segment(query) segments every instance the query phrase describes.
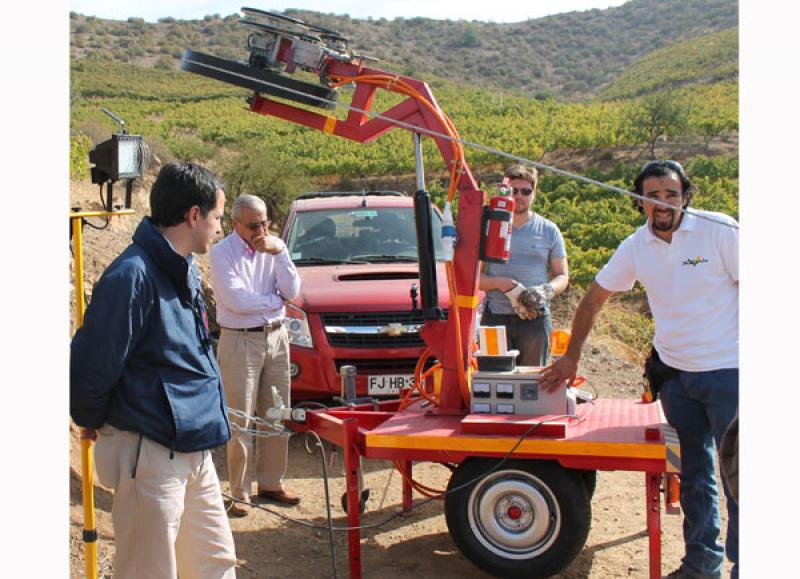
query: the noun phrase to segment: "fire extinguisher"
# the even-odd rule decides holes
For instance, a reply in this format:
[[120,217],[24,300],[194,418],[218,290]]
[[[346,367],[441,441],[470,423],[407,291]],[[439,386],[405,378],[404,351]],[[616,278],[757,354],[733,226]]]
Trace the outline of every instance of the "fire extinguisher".
[[507,263],[510,253],[512,226],[512,219],[514,208],[514,198],[506,194],[505,190],[501,189],[501,194],[491,198],[489,204],[483,208],[480,246],[480,260],[498,263]]

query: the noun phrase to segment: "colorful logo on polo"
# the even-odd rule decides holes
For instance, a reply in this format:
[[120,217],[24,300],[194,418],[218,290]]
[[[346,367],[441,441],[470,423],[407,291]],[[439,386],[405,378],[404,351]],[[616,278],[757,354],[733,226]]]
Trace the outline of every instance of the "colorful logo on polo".
[[708,263],[708,260],[699,256],[698,256],[694,258],[690,258],[684,261],[682,265],[690,265],[695,267],[700,264],[704,263]]

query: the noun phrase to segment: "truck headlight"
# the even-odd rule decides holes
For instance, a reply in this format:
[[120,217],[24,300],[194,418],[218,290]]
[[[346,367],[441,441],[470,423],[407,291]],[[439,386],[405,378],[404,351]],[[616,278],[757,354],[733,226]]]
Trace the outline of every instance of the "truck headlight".
[[290,344],[309,348],[313,348],[313,341],[307,317],[304,311],[296,306],[289,304],[286,307],[286,315],[284,322],[288,332],[288,336]]

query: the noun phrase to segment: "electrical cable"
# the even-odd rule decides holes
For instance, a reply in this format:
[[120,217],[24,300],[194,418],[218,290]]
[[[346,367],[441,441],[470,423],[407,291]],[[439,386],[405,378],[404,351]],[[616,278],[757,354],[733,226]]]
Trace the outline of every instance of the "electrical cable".
[[[441,109],[424,95],[404,81],[395,76],[380,74],[351,76],[350,77],[332,76],[334,89],[353,82],[359,82],[381,86],[387,90],[404,94],[413,98],[425,106],[453,140],[450,141],[452,150],[453,160],[451,176],[448,189],[447,203],[452,203],[455,197],[459,173],[464,161],[464,152],[463,147],[458,141],[458,134],[451,120]],[[459,307],[457,298],[458,294],[452,261],[447,261],[445,265],[449,292],[449,309],[454,317],[455,330],[453,334],[455,343],[456,370],[460,393],[465,406],[470,407],[470,394],[466,376],[463,347],[461,341],[461,331]],[[471,357],[471,352],[467,352],[468,358]]]
[[[82,225],[87,225],[92,228],[96,230],[104,230],[108,228],[110,224],[110,217],[106,215],[105,220],[105,224],[101,226],[94,225],[85,217],[81,218]],[[103,199],[103,183],[100,183],[99,190],[100,199],[101,207],[106,207]]]
[[[85,225],[93,229],[101,231],[107,229],[110,224],[110,217],[106,215],[104,225],[100,226],[92,224],[86,217],[80,217],[81,229]],[[105,207],[103,199],[103,183],[100,183],[99,191],[101,207]]]
[[[379,119],[409,130],[427,135],[452,141],[475,149],[502,157],[546,171],[573,179],[611,191],[628,196],[676,211],[739,230],[739,225],[716,219],[712,216],[704,215],[693,209],[686,207],[680,209],[658,200],[646,198],[633,192],[586,177],[549,165],[521,157],[501,150],[468,140],[448,135],[357,107],[308,93],[265,80],[259,79],[264,85],[279,89],[283,91],[305,97],[311,97],[317,101],[365,115],[373,119]],[[252,79],[246,75],[190,59],[184,59],[188,62],[198,67],[214,70],[233,76],[237,76],[246,79]]]
[[[496,471],[509,460],[525,439],[543,425],[557,419],[564,418],[581,422],[585,420],[587,416],[579,417],[568,415],[560,415],[533,424],[521,435],[515,444],[494,466],[466,482],[451,489],[447,489],[436,496],[425,498],[415,505],[416,509],[435,500],[440,500],[445,496],[468,487]],[[330,529],[337,532],[378,528],[407,513],[402,510],[376,523],[354,527],[342,527],[321,525],[293,518],[258,504],[248,502],[248,506],[265,511],[289,522],[310,528],[319,529]],[[223,497],[229,499],[233,502],[247,502],[225,493],[221,493]],[[328,486],[328,476],[327,467],[323,467],[324,484]],[[326,491],[326,500],[330,506],[329,496]],[[322,458],[326,460],[323,453]]]
[[387,481],[384,487],[378,507],[378,511],[382,509],[388,492],[389,487],[396,469],[392,468],[389,472],[389,476],[387,477]]
[[[532,434],[536,429],[551,421],[547,420],[532,424],[521,436],[516,443],[500,461],[491,468],[456,487],[447,490],[441,493],[441,497],[461,490],[470,486],[495,472],[504,464],[508,461],[519,446],[524,442],[525,438]],[[401,511],[391,516],[385,520],[378,523],[356,527],[356,529],[368,529],[380,527],[397,518],[403,515],[405,511]],[[436,500],[440,500],[439,496],[424,499],[416,505],[417,508]],[[558,418],[567,418],[572,419],[576,417],[568,415],[554,416],[551,420]],[[351,528],[336,528],[337,531],[351,530]]]
[[336,555],[336,551],[334,535],[334,531],[331,508],[329,481],[327,466],[327,460],[324,447],[322,440],[317,433],[312,430],[310,432],[317,440],[317,445],[320,449],[322,459],[325,497],[327,522],[327,526],[329,533],[329,538],[331,553],[331,561],[334,579],[337,579]]
[[[446,134],[408,123],[343,103],[315,96],[316,100],[349,110],[433,137],[443,138],[451,143],[453,158],[448,196],[449,203],[453,201],[464,158],[463,146],[465,145],[593,185],[673,209],[671,205],[655,200],[648,199],[631,192],[550,166],[460,138],[451,120],[433,103],[397,76],[376,74],[351,77],[330,77],[336,81],[332,86],[336,88],[352,82],[361,82],[381,86],[390,91],[407,95],[424,104],[443,127]],[[397,469],[414,489],[428,497],[417,506],[421,506],[435,499],[441,500],[448,494],[469,486],[500,468],[513,454],[526,438],[547,420],[531,425],[506,455],[492,468],[457,487],[442,492],[413,480],[398,460],[394,462]],[[456,300],[457,290],[451,266],[447,270],[451,301],[451,311],[455,312],[457,358],[460,390],[465,403],[469,405],[469,397],[460,338],[460,317]],[[412,405],[411,394],[415,389],[427,402],[438,404],[436,397],[425,391],[425,379],[436,366],[423,373],[421,368],[432,353],[429,348],[419,359],[415,373],[414,387],[407,392],[401,400],[400,409]],[[331,523],[328,490],[327,465],[323,449],[324,476],[326,487],[326,499],[329,521],[328,532],[379,527],[400,516],[401,512],[377,524],[350,528],[334,528]],[[724,225],[738,229],[737,225],[719,221],[711,217],[698,214],[683,207],[680,211]],[[261,80],[266,85],[276,87],[291,93],[309,96],[301,91]],[[470,368],[475,364],[470,351],[467,355]],[[188,60],[194,64],[217,70],[222,69]],[[302,524],[303,522],[280,515],[288,520]],[[318,446],[322,447],[321,440],[317,434],[310,431],[318,438]],[[222,71],[246,78],[243,74]],[[305,524],[319,529],[319,526]]]
[[88,218],[82,218],[83,224],[84,224],[96,230],[104,230],[108,228],[109,227],[110,221],[109,217],[105,217],[105,223],[103,226],[99,226],[95,225],[88,221]]
[[[447,261],[445,267],[451,302],[451,314],[454,318],[455,329],[454,336],[455,334],[457,373],[459,386],[462,400],[466,408],[470,408],[470,403],[471,397],[467,380],[466,371],[464,363],[464,354],[461,341],[461,329],[459,308],[457,302],[457,293],[455,276],[453,266],[453,262]],[[471,352],[468,352],[468,356],[471,356]]]
[[319,402],[309,401],[302,401],[294,404],[295,409],[296,408],[316,407],[321,409],[326,410],[330,408],[330,406],[324,404]]

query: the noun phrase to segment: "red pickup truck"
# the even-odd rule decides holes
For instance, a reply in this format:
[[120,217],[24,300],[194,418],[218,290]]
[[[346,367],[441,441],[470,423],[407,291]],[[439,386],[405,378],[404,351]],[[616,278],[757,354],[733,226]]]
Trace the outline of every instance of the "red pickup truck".
[[[302,278],[301,294],[287,307],[287,324],[291,346],[292,400],[327,399],[342,395],[339,370],[344,365],[356,366],[357,373],[356,386],[358,396],[389,396],[398,394],[400,387],[411,385],[415,366],[425,347],[419,333],[423,320],[420,311],[412,308],[411,287],[419,284],[416,233],[412,198],[400,192],[376,192],[360,193],[324,192],[301,195],[291,205],[282,234],[290,255]],[[443,262],[437,264],[438,293],[441,307],[446,310],[449,296]],[[434,209],[433,230],[436,255],[440,255],[441,215]],[[418,296],[417,307],[422,307]]]

